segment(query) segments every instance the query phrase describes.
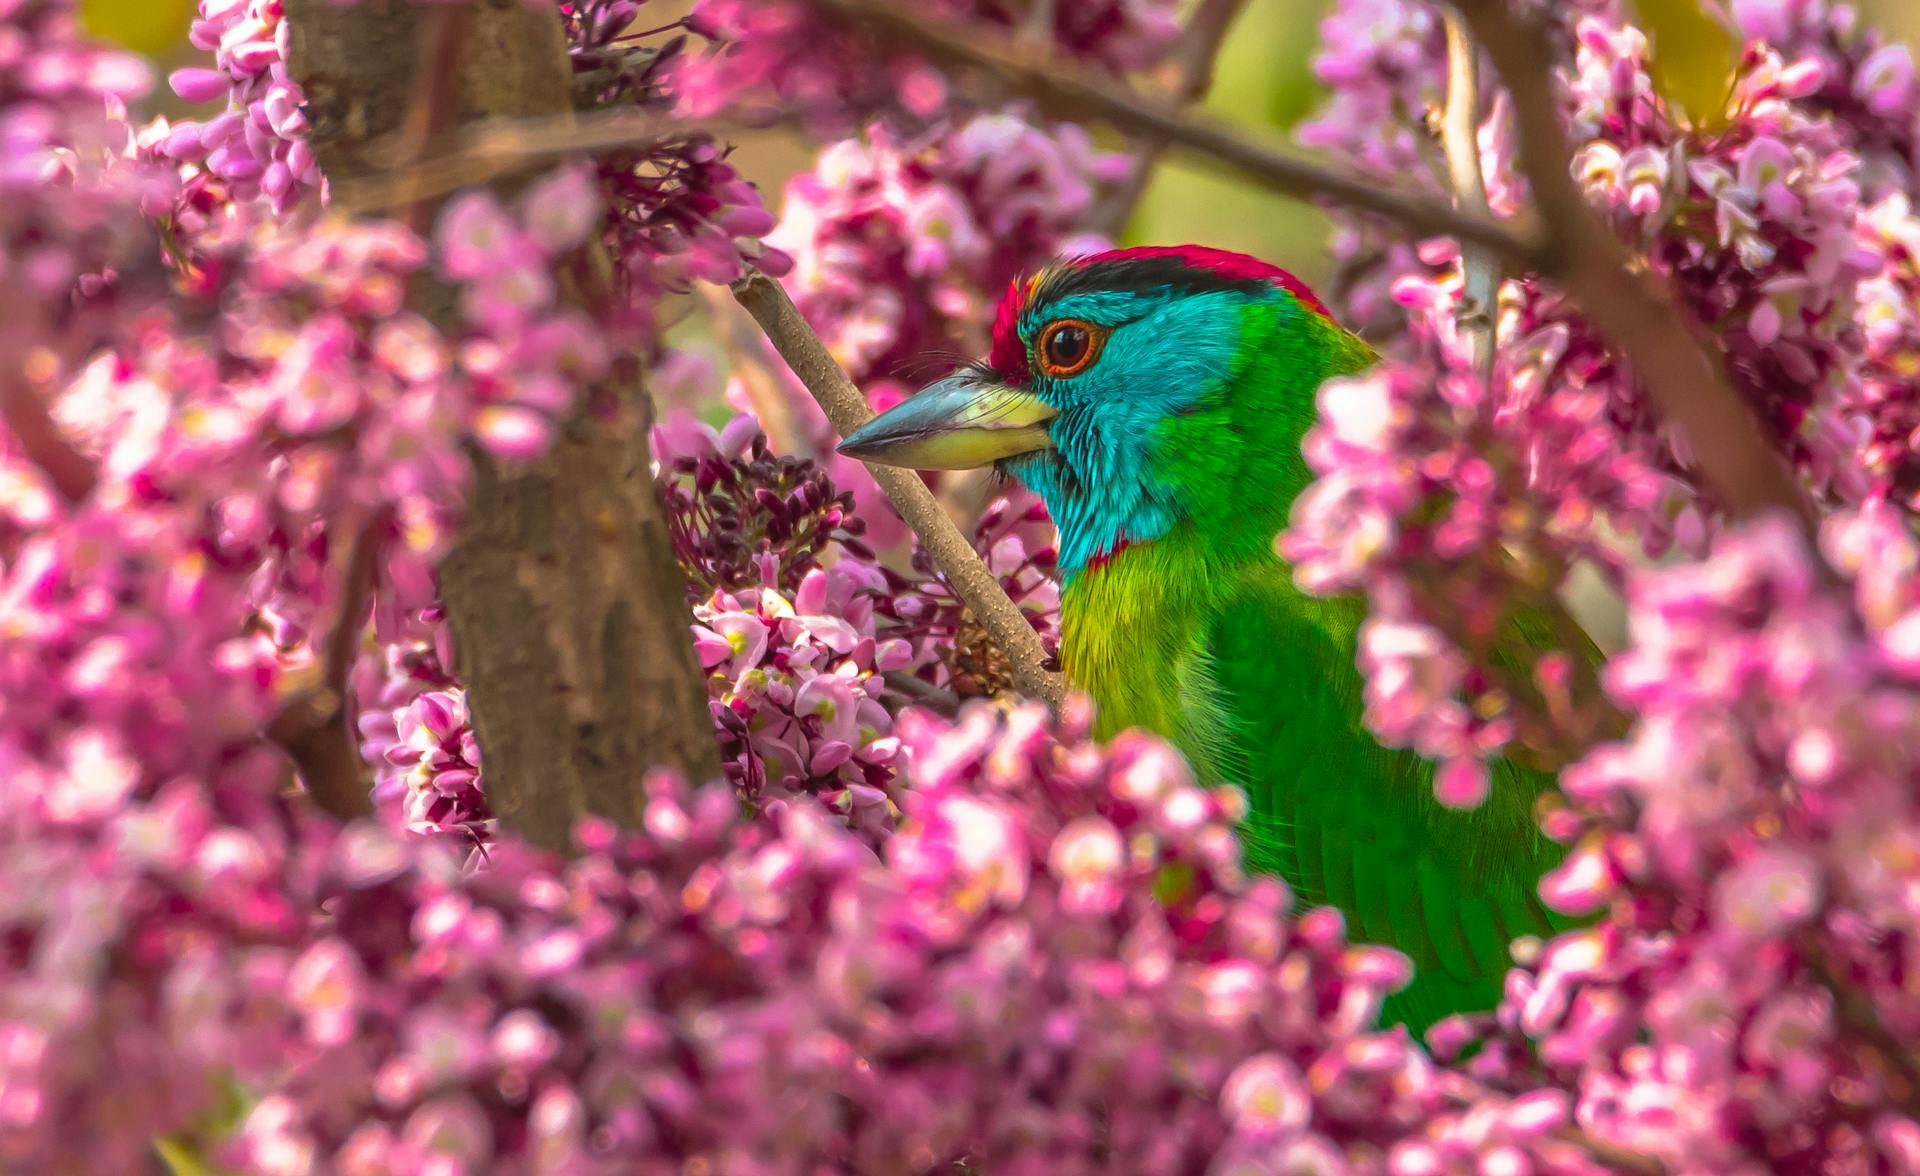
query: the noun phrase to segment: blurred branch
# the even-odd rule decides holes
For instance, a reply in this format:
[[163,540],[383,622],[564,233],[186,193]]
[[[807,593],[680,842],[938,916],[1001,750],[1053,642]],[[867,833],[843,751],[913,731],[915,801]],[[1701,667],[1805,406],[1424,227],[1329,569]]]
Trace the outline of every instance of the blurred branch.
[[975,69],[996,77],[1009,88],[1059,116],[1101,119],[1132,136],[1165,139],[1168,148],[1226,165],[1262,187],[1296,198],[1324,197],[1350,207],[1383,215],[1423,236],[1449,236],[1491,248],[1520,265],[1533,269],[1543,255],[1534,238],[1505,223],[1463,212],[1424,196],[1400,191],[1376,178],[1350,173],[1249,136],[1222,121],[1199,112],[1183,111],[1165,98],[1149,98],[1095,76],[1055,56],[1026,49],[1004,37],[983,37],[968,29],[914,17],[913,7],[893,0],[811,0],[815,8],[827,14],[866,25],[881,36],[916,51],[941,64]]
[[345,698],[354,661],[360,646],[371,600],[376,558],[382,533],[391,521],[390,513],[382,509],[356,530],[340,585],[338,608],[323,648],[319,683],[293,696],[270,721],[265,732],[267,739],[282,749],[292,761],[315,806],[343,821],[371,814],[371,784],[349,727]]
[[1614,342],[1645,386],[1657,411],[1682,437],[1706,484],[1736,519],[1784,508],[1811,530],[1815,514],[1729,380],[1719,351],[1695,335],[1687,314],[1658,279],[1635,264],[1610,228],[1594,213],[1571,177],[1569,148],[1561,128],[1550,72],[1554,54],[1538,22],[1514,18],[1505,0],[1454,0],[1454,7],[1492,60],[1512,97],[1521,164],[1549,239],[1539,270],[1565,287],[1597,328]]
[[[1064,677],[1048,668],[1048,657],[1037,634],[915,472],[872,464],[869,471],[931,555],[944,576],[1007,657],[1018,690],[1057,709],[1067,693]],[[759,274],[734,283],[733,295],[751,313],[798,378],[807,387],[843,437],[873,416],[863,395],[840,368],[777,282]]]
[[1809,934],[1802,937],[1799,947],[1815,978],[1832,995],[1841,1022],[1861,1036],[1896,1074],[1905,1088],[1894,1092],[1909,1116],[1920,1117],[1920,1060],[1912,1043],[1902,1041],[1882,1023],[1871,999],[1857,990],[1834,968],[1828,955],[1816,936]]
[[[1480,90],[1478,79],[1478,49],[1457,12],[1449,10],[1444,14],[1448,60],[1446,100],[1440,119],[1440,136],[1447,160],[1456,207],[1474,214],[1491,215],[1478,141]],[[1474,368],[1489,380],[1497,348],[1498,294],[1501,282],[1500,259],[1493,251],[1463,244],[1461,259],[1464,304],[1456,320],[1470,344]]]
[[797,416],[782,384],[785,379],[770,361],[765,348],[765,336],[739,306],[715,286],[700,284],[695,290],[707,306],[716,337],[727,358],[732,374],[739,379],[761,428],[776,451],[813,458],[825,458],[815,448]]
[[97,481],[97,474],[93,461],[66,438],[52,417],[46,400],[21,373],[0,374],[0,418],[17,439],[26,458],[42,472],[57,491],[70,503],[79,503],[90,495]]
[[[1244,5],[1246,0],[1201,0],[1173,53],[1174,74],[1170,94],[1181,105],[1192,105],[1205,97],[1213,82],[1217,58],[1230,27]],[[1120,233],[1132,216],[1169,142],[1165,136],[1150,136],[1135,143],[1130,172],[1091,215],[1088,228],[1110,238]]]
[[1598,1139],[1576,1126],[1569,1125],[1553,1131],[1554,1138],[1586,1153],[1612,1171],[1637,1176],[1666,1176],[1668,1169],[1660,1160]]
[[334,184],[331,205],[362,216],[443,195],[461,188],[495,181],[559,156],[647,146],[659,140],[726,128],[721,124],[677,122],[659,114],[629,109],[617,109],[599,113],[491,120],[451,139],[451,146],[435,155],[397,159],[386,173]]
[[[428,158],[435,141],[444,135],[457,120],[457,75],[471,23],[471,6],[462,3],[432,8],[427,17],[420,50],[420,68],[400,133],[400,156],[411,166]],[[407,207],[406,220],[416,234],[424,235],[429,231],[434,208],[431,197],[440,194],[422,191],[410,171],[404,172],[400,195],[396,202]]]
[[957,714],[964,701],[956,693],[926,681],[908,672],[895,670],[885,672],[882,677],[889,687],[903,694],[910,695],[920,702],[936,709],[941,713],[950,716]]

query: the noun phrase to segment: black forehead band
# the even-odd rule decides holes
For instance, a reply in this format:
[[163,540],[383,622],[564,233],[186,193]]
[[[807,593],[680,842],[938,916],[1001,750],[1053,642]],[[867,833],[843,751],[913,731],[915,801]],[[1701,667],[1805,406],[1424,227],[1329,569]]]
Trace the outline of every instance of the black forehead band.
[[1209,270],[1194,267],[1177,258],[1147,258],[1082,265],[1067,264],[1057,267],[1044,276],[1032,300],[1035,305],[1084,293],[1113,291],[1144,294],[1166,292],[1184,294],[1231,291],[1252,295],[1260,293],[1271,284],[1264,278],[1229,277]]

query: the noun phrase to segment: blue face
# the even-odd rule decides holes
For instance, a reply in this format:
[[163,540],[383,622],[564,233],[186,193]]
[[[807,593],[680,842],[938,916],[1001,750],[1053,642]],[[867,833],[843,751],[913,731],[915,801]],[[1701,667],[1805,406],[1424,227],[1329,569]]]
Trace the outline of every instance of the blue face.
[[[1297,455],[1296,425],[1304,427],[1313,389],[1328,372],[1318,334],[1291,329],[1326,310],[1297,279],[1254,258],[1193,246],[1133,248],[1060,263],[1011,288],[999,306],[989,362],[963,369],[849,433],[838,449],[863,461],[922,469],[965,469],[993,463],[1042,495],[1061,533],[1061,570],[1070,577],[1127,544],[1158,539],[1183,520],[1211,511],[1207,526],[1255,534],[1286,501],[1279,485],[1262,498],[1268,512],[1243,517],[1236,504],[1219,507],[1251,470],[1249,446],[1273,448],[1276,438]],[[1350,359],[1369,354],[1355,339]]]
[[[1183,290],[1163,288],[1148,290],[1089,290],[1039,302],[1023,311],[1016,328],[1029,356],[1029,388],[1058,413],[1047,426],[1054,449],[1008,458],[1002,467],[1043,497],[1061,532],[1061,570],[1070,575],[1123,545],[1161,537],[1184,513],[1172,485],[1155,474],[1166,421],[1216,405],[1234,382],[1247,312],[1256,297],[1242,289]],[[1085,333],[1092,356],[1078,369],[1058,361],[1079,356],[1080,338]]]

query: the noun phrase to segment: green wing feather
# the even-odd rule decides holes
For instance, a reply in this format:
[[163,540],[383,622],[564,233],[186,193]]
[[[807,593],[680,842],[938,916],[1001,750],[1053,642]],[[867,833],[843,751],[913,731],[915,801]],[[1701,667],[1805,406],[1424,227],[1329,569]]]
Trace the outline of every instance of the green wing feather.
[[1206,640],[1233,746],[1223,761],[1243,770],[1252,810],[1243,831],[1250,867],[1278,872],[1310,903],[1331,903],[1347,912],[1355,939],[1390,944],[1411,956],[1417,971],[1411,987],[1388,1002],[1387,1016],[1419,1031],[1453,1011],[1490,1008],[1497,1002],[1515,936],[1551,934],[1568,922],[1549,912],[1537,897],[1537,878],[1559,860],[1562,850],[1539,833],[1533,812],[1535,798],[1553,779],[1506,762],[1495,763],[1492,795],[1482,807],[1465,813],[1446,809],[1433,799],[1431,764],[1410,753],[1382,748],[1362,723],[1361,678],[1354,664],[1355,634],[1362,612],[1358,601],[1306,598],[1275,568],[1255,568],[1218,611]]

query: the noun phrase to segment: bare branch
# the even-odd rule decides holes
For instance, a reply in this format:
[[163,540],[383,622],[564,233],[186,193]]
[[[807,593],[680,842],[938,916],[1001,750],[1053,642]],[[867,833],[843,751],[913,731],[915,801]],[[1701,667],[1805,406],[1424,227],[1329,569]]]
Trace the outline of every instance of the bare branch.
[[1344,172],[1293,150],[1261,142],[1226,123],[1199,112],[1184,111],[1166,99],[1147,98],[1050,55],[1027,50],[1003,37],[986,38],[952,25],[917,19],[914,6],[891,0],[811,0],[816,8],[830,15],[869,26],[876,32],[941,64],[979,69],[1058,116],[1100,119],[1131,135],[1167,141],[1169,149],[1223,164],[1261,186],[1295,198],[1325,197],[1353,208],[1383,215],[1424,236],[1451,236],[1494,249],[1520,266],[1534,267],[1543,254],[1535,239],[1508,224],[1466,213],[1429,198],[1398,190],[1377,178]]
[[[1215,73],[1215,64],[1228,31],[1245,4],[1245,0],[1202,0],[1191,18],[1173,55],[1174,74],[1170,94],[1181,105],[1195,104],[1209,92]],[[1122,231],[1137,207],[1169,142],[1163,135],[1143,139],[1134,145],[1131,170],[1089,219],[1089,228],[1111,238]]]
[[[1457,12],[1449,10],[1445,16],[1448,68],[1447,94],[1439,125],[1456,204],[1463,211],[1484,215],[1490,212],[1478,141],[1480,95],[1476,46]],[[1492,250],[1463,244],[1461,260],[1464,305],[1457,319],[1472,348],[1474,368],[1489,379],[1497,347],[1498,293],[1501,282],[1500,259]]]
[[729,372],[741,382],[755,418],[775,451],[813,458],[821,457],[788,396],[783,375],[766,350],[764,334],[745,311],[717,286],[700,284],[695,291],[708,308],[714,335],[726,355]]
[[[869,465],[874,478],[931,555],[945,577],[1008,658],[1017,689],[1058,709],[1068,690],[1063,676],[1048,668],[1048,658],[1037,634],[916,473],[892,467]],[[733,284],[734,296],[754,317],[791,369],[814,397],[843,437],[873,417],[865,398],[834,360],[776,280],[756,274]]]
[[1558,120],[1558,103],[1549,73],[1553,53],[1539,24],[1514,18],[1504,0],[1454,0],[1454,6],[1491,58],[1511,94],[1519,144],[1519,154],[1552,249],[1538,269],[1559,281],[1632,365],[1658,412],[1682,437],[1704,481],[1732,516],[1743,518],[1779,508],[1790,512],[1811,530],[1814,512],[1728,379],[1720,352],[1696,336],[1687,316],[1658,278],[1634,267],[1626,250],[1590,207],[1570,176],[1570,152]]

